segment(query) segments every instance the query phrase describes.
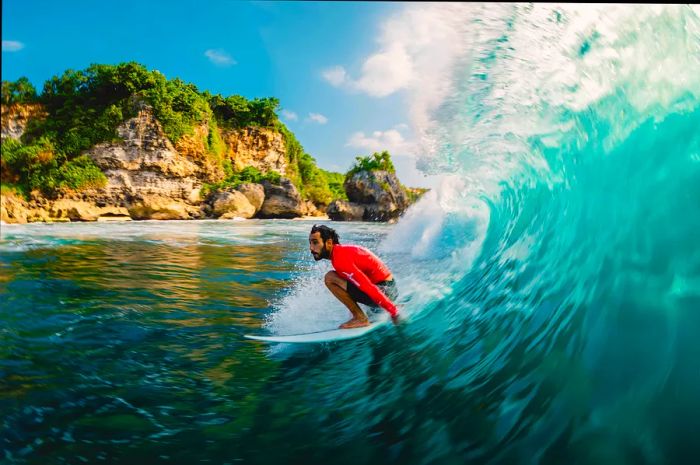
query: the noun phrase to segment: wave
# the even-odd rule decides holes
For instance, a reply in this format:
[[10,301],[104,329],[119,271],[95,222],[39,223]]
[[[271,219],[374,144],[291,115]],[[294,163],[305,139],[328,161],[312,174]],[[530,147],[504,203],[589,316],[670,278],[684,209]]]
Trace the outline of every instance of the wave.
[[[459,31],[463,47],[451,63],[448,94],[420,120],[424,153],[418,165],[428,173],[451,173],[444,183],[411,208],[379,246],[400,281],[402,306],[410,321],[394,335],[385,332],[379,349],[376,340],[358,342],[370,373],[380,369],[393,394],[373,392],[345,431],[360,431],[366,424],[400,428],[407,443],[433,444],[415,456],[468,457],[478,461],[563,462],[575,458],[594,463],[658,463],[682,458],[681,452],[698,448],[676,424],[697,425],[699,381],[692,354],[697,354],[700,296],[700,131],[700,10],[696,6],[664,6],[511,4],[488,8],[482,5],[466,6]],[[320,369],[324,383],[356,386],[363,369],[336,369],[339,355]],[[320,402],[341,410],[347,390],[326,392]],[[664,400],[679,392],[672,405]],[[313,290],[298,293],[309,299]]]

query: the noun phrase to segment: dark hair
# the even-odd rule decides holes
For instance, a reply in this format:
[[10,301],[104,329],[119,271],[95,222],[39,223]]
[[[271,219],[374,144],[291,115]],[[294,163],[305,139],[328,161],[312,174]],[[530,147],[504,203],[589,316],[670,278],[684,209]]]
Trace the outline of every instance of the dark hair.
[[333,244],[339,244],[339,237],[336,231],[333,229],[324,225],[313,225],[311,230],[311,234],[319,232],[324,244],[328,239],[331,239]]

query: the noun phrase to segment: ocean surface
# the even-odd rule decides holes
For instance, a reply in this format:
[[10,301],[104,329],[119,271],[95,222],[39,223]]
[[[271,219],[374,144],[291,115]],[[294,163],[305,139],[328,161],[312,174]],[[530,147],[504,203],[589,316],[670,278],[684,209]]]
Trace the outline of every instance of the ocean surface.
[[288,334],[332,328],[350,316],[322,285],[330,263],[313,261],[306,242],[312,221],[274,220],[1,225],[0,247],[0,462],[39,464],[88,463],[515,464],[692,464],[700,455],[700,10],[696,6],[455,4],[460,51],[438,102],[433,102],[417,130],[424,145],[418,167],[445,178],[395,224],[335,223],[343,242],[368,246],[387,262],[397,278],[403,320],[354,341],[307,346],[268,344],[242,339],[243,333]]

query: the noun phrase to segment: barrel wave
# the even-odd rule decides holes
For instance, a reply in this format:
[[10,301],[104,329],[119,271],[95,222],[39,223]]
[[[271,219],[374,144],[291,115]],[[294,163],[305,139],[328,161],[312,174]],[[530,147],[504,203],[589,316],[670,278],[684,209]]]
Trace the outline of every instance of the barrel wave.
[[[283,381],[306,401],[294,411],[331,411],[303,417],[322,449],[311,457],[343,463],[681,463],[700,452],[694,436],[700,429],[700,377],[698,368],[700,315],[700,20],[697,8],[685,6],[639,8],[620,6],[501,5],[497,8],[467,7],[461,32],[465,47],[450,69],[451,89],[431,110],[422,131],[425,152],[419,163],[427,172],[452,174],[405,215],[380,245],[401,284],[403,306],[408,322],[378,338],[320,356],[293,377],[305,382]],[[318,386],[305,398],[307,385]],[[291,308],[298,296],[284,302]],[[272,328],[284,318],[273,317]]]

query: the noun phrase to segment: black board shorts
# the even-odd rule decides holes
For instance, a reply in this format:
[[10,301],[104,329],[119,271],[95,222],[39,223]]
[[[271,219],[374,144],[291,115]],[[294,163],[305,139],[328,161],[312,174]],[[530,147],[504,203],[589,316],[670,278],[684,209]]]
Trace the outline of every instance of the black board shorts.
[[[378,307],[378,305],[366,294],[357,287],[353,282],[348,280],[347,283],[347,290],[352,299],[356,302],[372,307]],[[395,280],[393,279],[388,281],[384,281],[374,284],[393,302],[397,298],[398,292]]]

